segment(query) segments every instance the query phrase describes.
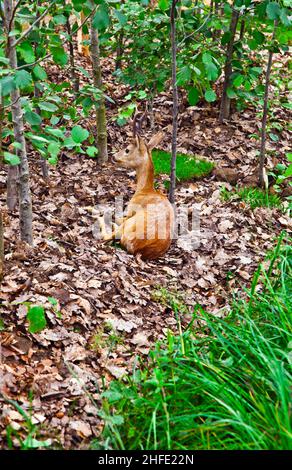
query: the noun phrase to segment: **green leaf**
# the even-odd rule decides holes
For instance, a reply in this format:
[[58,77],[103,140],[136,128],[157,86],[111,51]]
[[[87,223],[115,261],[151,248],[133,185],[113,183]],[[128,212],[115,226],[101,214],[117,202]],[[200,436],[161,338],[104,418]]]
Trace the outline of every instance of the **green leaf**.
[[[64,140],[65,139],[65,135],[63,131],[61,129],[57,129],[49,127],[46,127],[46,132],[49,134],[53,135],[53,136]],[[58,123],[59,119],[58,120],[58,121],[53,124],[54,125]],[[52,122],[52,117],[51,120]]]
[[289,151],[286,155],[287,160],[291,162],[292,162],[292,153],[290,152]]
[[204,95],[207,102],[212,102],[216,101],[217,98],[216,93],[212,90],[207,90]]
[[19,51],[21,56],[26,63],[31,63],[35,62],[36,59],[33,48],[30,42],[26,41],[19,46],[18,47],[18,51]]
[[35,78],[39,80],[46,80],[47,78],[47,74],[44,68],[37,64],[33,69],[32,71]]
[[127,24],[127,20],[128,20],[126,16],[119,10],[115,9],[114,12],[115,15],[119,22],[121,26],[125,26]]
[[170,4],[169,0],[159,0],[158,4],[160,9],[164,11],[165,11],[170,8]]
[[290,17],[288,17],[287,12],[287,10],[285,9],[281,9],[280,15],[280,19],[283,25],[289,27],[291,24]]
[[60,120],[61,119],[57,116],[52,116],[50,119],[50,123],[53,125],[57,125]]
[[59,46],[61,47],[51,47],[52,56],[55,63],[63,66],[67,64],[68,60],[68,56],[65,51],[63,47]]
[[235,91],[230,87],[228,87],[226,91],[228,98],[233,99],[237,97],[237,95]]
[[71,134],[72,138],[74,142],[79,144],[86,140],[88,138],[89,134],[89,132],[85,129],[80,126],[76,126],[72,129]]
[[240,87],[242,84],[244,80],[244,76],[240,75],[238,75],[234,78],[233,83],[233,85],[236,87]]
[[6,65],[10,64],[9,63],[9,59],[5,57],[0,56],[0,63],[2,63]]
[[271,2],[267,4],[266,11],[268,18],[272,20],[276,20],[279,16],[281,11],[279,4],[275,2]]
[[290,177],[292,176],[292,165],[289,165],[284,174],[285,178]]
[[87,155],[90,157],[95,158],[98,153],[98,149],[94,146],[89,146],[86,150]]
[[209,81],[214,81],[217,79],[218,75],[219,74],[218,69],[215,64],[211,62],[212,63],[209,63],[205,64],[206,71],[207,73],[207,77]]
[[44,307],[40,306],[29,306],[27,315],[27,319],[29,322],[29,329],[30,333],[37,333],[41,331],[45,328],[47,324]]
[[31,84],[32,80],[31,74],[25,70],[18,70],[20,71],[16,71],[14,79],[16,86],[17,87],[21,89],[22,89],[26,87]]
[[212,64],[212,59],[213,59],[211,54],[209,53],[204,53],[202,56],[202,62],[207,65],[208,64]]
[[47,160],[50,165],[56,165],[58,163],[58,159],[57,156],[51,156],[53,157],[49,157],[48,160]]
[[59,144],[55,142],[51,142],[48,146],[48,152],[51,156],[52,157],[56,157],[59,153],[61,148],[60,144]]
[[4,152],[4,162],[7,163],[12,166],[15,166],[20,164],[20,158],[16,155],[9,152]]
[[35,112],[31,111],[27,111],[24,115],[25,120],[31,125],[33,126],[37,126],[41,124],[42,120],[40,116]]
[[58,305],[58,300],[56,298],[52,297],[48,297],[48,299],[47,299],[51,305],[56,306]]
[[67,19],[66,18],[64,15],[60,14],[55,16],[54,15],[53,20],[56,25],[62,25],[66,24]]
[[50,112],[54,112],[58,110],[58,108],[55,104],[48,102],[40,102],[38,105],[40,109]]
[[10,94],[11,92],[15,87],[14,77],[11,74],[0,79],[0,89],[2,96],[6,96]]
[[221,43],[223,46],[229,43],[231,36],[231,35],[230,31],[228,31],[224,33],[221,39]]
[[273,133],[269,133],[269,137],[270,137],[272,141],[277,142],[278,142],[279,139],[278,135],[277,135]]
[[28,435],[23,442],[23,446],[25,446],[25,448],[32,449],[37,449],[41,447],[50,447],[51,445],[51,439],[48,439],[44,441],[41,441],[34,438],[30,435]]
[[177,85],[180,86],[185,84],[189,82],[191,78],[192,72],[191,68],[189,66],[185,66],[180,70],[178,71],[177,78]]
[[194,87],[190,89],[188,95],[188,99],[189,103],[191,106],[195,106],[199,100],[199,92],[197,88]]
[[105,5],[100,5],[97,10],[93,19],[93,27],[99,30],[104,30],[108,27],[110,23],[110,19],[107,6]]
[[260,45],[264,43],[265,39],[265,35],[259,31],[257,30],[256,29],[253,33],[254,40],[256,41],[257,45]]

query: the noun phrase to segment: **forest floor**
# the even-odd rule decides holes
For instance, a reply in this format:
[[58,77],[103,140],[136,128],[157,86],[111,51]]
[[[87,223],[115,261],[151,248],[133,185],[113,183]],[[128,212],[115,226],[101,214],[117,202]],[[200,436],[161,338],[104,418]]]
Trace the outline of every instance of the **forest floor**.
[[[164,337],[169,329],[177,329],[177,319],[168,305],[169,295],[185,306],[181,319],[183,325],[188,323],[195,305],[199,304],[211,314],[222,316],[230,306],[231,297],[249,283],[258,264],[275,244],[275,239],[281,231],[291,229],[291,220],[278,209],[258,208],[253,211],[244,203],[223,201],[220,194],[221,185],[231,188],[230,183],[215,175],[178,185],[176,195],[177,203],[195,207],[201,214],[197,248],[189,252],[181,241],[174,242],[166,255],[157,261],[141,261],[116,246],[106,245],[94,238],[93,227],[96,222],[94,208],[98,205],[114,205],[114,196],[121,195],[128,201],[135,189],[135,175],[110,163],[99,168],[93,159],[64,152],[57,167],[50,168],[49,182],[42,180],[35,155],[30,151],[34,219],[34,249],[18,242],[18,215],[5,213],[5,235],[6,273],[1,289],[3,330],[2,337],[0,388],[6,398],[14,400],[27,412],[31,411],[31,422],[38,427],[37,439],[51,438],[52,447],[69,448],[85,448],[100,431],[102,423],[99,415],[100,393],[104,384],[113,378],[121,377],[134,367],[138,356],[145,357],[156,340]],[[193,107],[181,106],[179,121],[178,151],[199,155],[238,175],[238,183],[253,175],[256,168],[259,142],[249,136],[258,132],[259,120],[252,106],[241,113],[234,112],[228,124],[218,125],[218,105],[205,105]],[[3,418],[0,425],[1,448],[7,447],[6,428],[12,425],[21,439],[25,439],[28,423],[12,404],[2,398]],[[167,128],[161,147],[170,151],[171,131],[171,94],[162,93],[154,102],[156,129]],[[26,320],[26,302],[45,306],[48,325],[40,334],[29,334]],[[111,119],[116,112],[112,105],[108,108],[110,156],[124,147],[130,135],[130,127],[119,128]],[[288,136],[283,130],[280,142],[268,143],[268,150],[276,150],[279,162],[288,150]],[[124,88],[115,89],[111,76],[111,64],[109,60],[107,82],[109,95],[121,105]],[[0,177],[2,206],[5,204],[5,175],[2,170]],[[56,297],[61,315],[56,314],[47,297]],[[91,132],[94,128],[94,116],[82,122]],[[269,156],[268,167],[276,164]]]

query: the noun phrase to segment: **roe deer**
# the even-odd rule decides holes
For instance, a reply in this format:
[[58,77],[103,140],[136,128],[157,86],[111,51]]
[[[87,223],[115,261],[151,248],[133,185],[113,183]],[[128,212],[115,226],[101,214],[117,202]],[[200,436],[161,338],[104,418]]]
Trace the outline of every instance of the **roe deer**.
[[[119,221],[119,225],[116,225],[114,231],[108,234],[106,228],[103,218],[99,218],[99,223],[103,239],[107,241],[119,238],[122,246],[131,254],[140,254],[142,259],[155,259],[161,256],[167,251],[170,246],[172,238],[174,222],[174,212],[172,206],[164,194],[154,189],[154,169],[151,152],[154,147],[162,140],[163,135],[162,131],[153,136],[147,145],[138,132],[137,123],[137,117],[135,115],[133,129],[133,139],[131,144],[124,150],[117,153],[115,160],[120,166],[136,170],[137,184],[136,191],[129,203],[126,213],[126,217]],[[140,119],[140,125],[143,118]]]

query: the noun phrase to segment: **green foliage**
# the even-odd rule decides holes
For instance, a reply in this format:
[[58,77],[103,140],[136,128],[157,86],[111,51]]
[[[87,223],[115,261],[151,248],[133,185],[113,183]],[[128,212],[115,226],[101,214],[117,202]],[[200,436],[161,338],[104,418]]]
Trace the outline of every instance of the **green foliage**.
[[29,323],[29,329],[30,333],[37,333],[41,331],[46,327],[47,323],[45,315],[45,310],[43,306],[29,305],[27,315],[27,319]]
[[[195,178],[201,178],[208,175],[212,170],[214,165],[210,162],[204,159],[198,158],[194,156],[177,153],[176,173],[177,181],[189,180]],[[155,172],[155,174],[165,174],[169,175],[171,170],[171,154],[168,152],[160,150],[153,150],[152,154]]]
[[245,187],[241,188],[234,189],[229,192],[225,187],[221,187],[221,196],[223,200],[228,201],[242,201],[249,205],[252,210],[258,207],[278,208],[283,209],[283,204],[280,198],[277,194],[273,194],[258,188]]
[[123,381],[113,381],[103,395],[103,410],[100,414],[105,423],[101,440],[92,447],[120,449],[215,450],[275,450],[292,449],[291,424],[289,416],[291,373],[291,355],[292,335],[290,317],[292,306],[292,254],[291,245],[279,244],[269,257],[270,265],[267,272],[261,265],[255,274],[251,288],[244,295],[235,298],[231,311],[223,319],[203,311],[198,305],[195,309],[194,317],[185,331],[176,333],[169,332],[166,340],[158,342],[150,354],[149,364],[145,362]]
[[[11,450],[15,448],[13,441],[13,436],[18,441],[18,445],[21,450],[33,450],[42,448],[46,448],[50,447],[51,443],[51,439],[41,440],[39,439],[39,435],[40,431],[37,425],[33,424],[32,415],[32,406],[27,413],[15,400],[6,399],[7,403],[14,407],[19,414],[23,417],[23,421],[21,425],[21,432],[15,429],[9,425],[6,429],[6,434],[7,442],[8,446]],[[23,433],[27,436],[23,439]],[[32,395],[30,398],[32,402]]]

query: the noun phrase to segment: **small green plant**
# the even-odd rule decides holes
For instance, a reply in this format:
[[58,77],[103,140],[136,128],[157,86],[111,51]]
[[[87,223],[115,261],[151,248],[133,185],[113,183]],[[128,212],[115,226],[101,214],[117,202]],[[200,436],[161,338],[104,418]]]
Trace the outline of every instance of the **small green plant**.
[[134,449],[221,450],[275,450],[292,449],[292,432],[290,416],[290,402],[292,335],[291,322],[292,300],[292,256],[291,239],[283,242],[284,234],[274,250],[268,257],[270,264],[266,271],[261,264],[255,274],[251,287],[241,296],[234,299],[231,311],[223,318],[209,314],[196,305],[193,319],[185,330],[178,329],[178,333],[169,332],[166,340],[158,342],[150,354],[150,359],[132,372],[132,376],[119,381],[113,381],[103,395],[103,410],[101,415],[105,422],[103,432],[98,444],[100,448],[130,450]]
[[229,191],[224,185],[221,189],[221,198],[225,201],[233,201],[237,200],[242,201],[249,205],[252,210],[258,207],[281,208],[283,207],[282,202],[279,196],[268,192],[258,188],[245,187],[241,188],[236,188]]
[[[192,155],[188,155],[177,153],[176,176],[178,181],[190,180],[194,178],[198,179],[207,176],[212,170],[214,166],[213,163],[209,162],[208,160],[202,159]],[[155,149],[152,153],[153,160],[155,172],[156,175],[163,174],[169,175],[171,170],[171,153],[164,151]]]
[[181,313],[189,313],[189,310],[185,303],[185,301],[183,293],[177,291],[169,290],[163,287],[158,287],[152,291],[151,296],[153,300],[165,306],[170,308],[176,312],[178,311]]
[[[51,446],[51,439],[39,440],[39,436],[40,432],[39,426],[33,424],[32,419],[32,406],[30,406],[28,413],[15,401],[9,399],[5,399],[5,401],[15,408],[18,412],[24,419],[21,430],[15,430],[12,426],[8,425],[6,429],[6,433],[7,441],[9,449],[14,449],[13,436],[18,442],[19,448],[22,450],[30,450],[42,448],[47,448]],[[30,402],[32,402],[32,394],[30,394]],[[25,438],[22,436],[25,435]]]

